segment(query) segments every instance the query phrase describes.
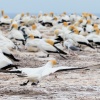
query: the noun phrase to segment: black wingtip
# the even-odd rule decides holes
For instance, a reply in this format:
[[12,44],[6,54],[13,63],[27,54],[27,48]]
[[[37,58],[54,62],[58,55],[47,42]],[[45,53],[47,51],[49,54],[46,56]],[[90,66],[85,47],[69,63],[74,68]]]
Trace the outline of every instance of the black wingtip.
[[19,65],[15,65],[11,64],[9,65],[8,65],[0,69],[3,70],[12,69],[14,66],[17,70]]
[[20,60],[15,58],[12,54],[3,53],[4,55],[17,62],[21,61]]
[[54,46],[59,52],[61,54],[67,55],[67,53],[63,51],[54,45]]
[[94,47],[89,44],[86,45],[93,49],[96,49]]
[[57,70],[56,72],[66,71],[73,70],[84,69],[88,67],[83,67],[81,68],[76,68],[64,69]]
[[0,70],[0,72],[5,73],[19,73],[19,74],[23,72],[19,71],[14,71],[4,70]]

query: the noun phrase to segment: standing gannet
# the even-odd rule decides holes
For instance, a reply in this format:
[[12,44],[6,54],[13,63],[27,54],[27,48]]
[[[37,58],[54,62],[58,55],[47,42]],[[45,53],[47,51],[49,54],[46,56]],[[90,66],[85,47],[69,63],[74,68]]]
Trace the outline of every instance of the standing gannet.
[[98,38],[99,30],[98,28],[94,28],[94,32],[91,32],[88,36],[87,34],[86,38],[89,42],[93,42],[93,38]]
[[94,38],[93,39],[93,43],[97,44],[95,45],[100,45],[100,30],[98,28],[95,33],[96,34]]
[[1,27],[3,25],[9,25],[10,24],[12,19],[9,18],[9,16],[5,15],[4,10],[1,10],[1,12],[0,23]]
[[1,56],[0,63],[0,69],[4,70],[15,67],[16,69],[18,65],[13,65],[12,61],[6,57],[3,53],[1,49],[0,50],[0,58]]
[[17,40],[18,41],[22,41],[22,44],[25,45],[25,39],[23,35],[18,29],[18,25],[16,24],[14,24],[12,25],[13,29],[9,32],[8,37],[8,38]]
[[95,28],[93,28],[91,20],[87,20],[86,28],[86,32],[90,33],[95,30],[93,29]]
[[20,13],[22,14],[17,14],[14,18],[13,20],[17,21],[21,20],[24,16],[24,13]]
[[33,27],[32,28],[31,31],[35,38],[42,38],[42,37],[41,33],[37,30],[37,26],[35,24],[31,26]]
[[31,51],[35,52],[39,50],[37,46],[38,40],[39,39],[34,39],[34,38],[33,34],[29,34],[26,41],[25,48],[26,49],[29,51]]
[[8,71],[0,70],[0,72],[9,73],[17,73],[18,75],[16,76],[20,76],[19,77],[27,79],[29,81],[22,83],[24,84],[20,84],[20,86],[24,86],[28,84],[30,82],[32,82],[31,86],[32,85],[37,85],[39,82],[40,81],[47,76],[53,73],[62,71],[71,70],[80,69],[84,69],[82,68],[71,67],[63,66],[59,67],[55,67],[53,66],[57,64],[57,61],[54,59],[51,60],[46,63],[47,64],[42,67],[36,68],[21,68],[13,70]]
[[69,38],[70,38],[78,43],[78,44],[83,45],[89,46],[89,47],[94,49],[94,47],[92,47],[88,41],[84,36],[80,35],[79,36],[79,31],[76,29],[72,30],[75,32],[70,34],[69,33]]
[[[36,40],[36,44],[31,43],[33,42],[29,43],[32,45],[32,44],[37,46],[40,50],[47,54],[47,57],[49,57],[49,54],[52,53],[58,53],[61,57],[62,55],[60,54],[66,55],[68,53],[65,53],[65,52],[61,50],[53,44],[55,43],[55,42],[49,39],[35,39],[33,35],[32,33],[31,35],[28,36],[32,38],[31,39],[34,39],[35,42]],[[32,41],[32,40],[31,40],[31,41]]]
[[64,58],[61,54],[66,55],[67,55],[67,53],[61,50],[57,47],[54,45],[54,41],[53,41],[49,39],[44,39],[46,40],[40,39],[37,46],[38,46],[38,48],[47,54],[47,57],[49,57],[49,54],[52,53],[56,53],[60,55],[60,56]]

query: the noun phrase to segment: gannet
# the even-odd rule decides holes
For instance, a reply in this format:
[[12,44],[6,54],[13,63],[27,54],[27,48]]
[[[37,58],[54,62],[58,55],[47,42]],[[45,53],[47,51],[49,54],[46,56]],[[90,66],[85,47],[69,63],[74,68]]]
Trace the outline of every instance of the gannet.
[[22,41],[22,44],[25,45],[25,39],[23,35],[18,29],[18,25],[16,24],[14,24],[12,25],[13,29],[9,32],[8,37],[8,38],[17,40],[18,41]]
[[32,30],[31,31],[35,38],[42,38],[42,37],[41,33],[37,30],[37,26],[36,25],[32,25]]
[[82,69],[82,68],[71,67],[63,66],[59,67],[55,67],[53,66],[57,64],[57,61],[54,59],[51,60],[46,63],[47,64],[42,67],[36,68],[21,68],[8,71],[0,70],[0,72],[11,73],[17,73],[18,75],[16,76],[20,76],[19,77],[27,79],[29,81],[22,83],[24,84],[20,84],[20,86],[24,86],[28,84],[30,81],[31,83],[31,85],[37,85],[39,82],[40,81],[47,76],[56,72],[64,71],[69,70]]
[[6,57],[3,53],[1,49],[0,50],[0,58],[1,56],[0,63],[0,69],[4,70],[15,67],[16,68],[18,68],[16,67],[20,65],[15,65],[14,65],[11,60]]

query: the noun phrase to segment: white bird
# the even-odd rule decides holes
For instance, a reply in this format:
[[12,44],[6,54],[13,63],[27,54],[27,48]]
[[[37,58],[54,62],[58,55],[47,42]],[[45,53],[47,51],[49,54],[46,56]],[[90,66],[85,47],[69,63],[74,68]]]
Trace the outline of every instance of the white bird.
[[26,39],[25,49],[26,49],[31,52],[34,51],[32,52],[37,52],[39,50],[37,46],[39,40],[38,39],[34,39],[34,36],[31,34],[29,34],[27,40]]
[[[49,57],[49,54],[52,53],[56,53],[63,57],[61,54],[66,55],[68,54],[66,53],[65,52],[61,50],[53,44],[56,42],[50,39],[35,39],[32,33],[31,35],[30,33],[29,38],[31,38],[30,42],[31,41],[35,40],[33,41],[35,42],[31,42],[30,45],[32,45],[33,43],[33,47],[35,45],[36,46],[43,52],[47,54],[47,57]],[[34,44],[34,43],[35,43],[36,44]]]
[[2,70],[0,70],[0,72],[11,73],[19,73],[18,76],[24,78],[28,80],[29,81],[22,83],[24,84],[20,84],[21,86],[25,86],[26,85],[30,82],[32,82],[31,86],[32,85],[37,85],[39,82],[40,81],[47,76],[55,72],[57,72],[69,70],[81,69],[83,68],[70,67],[64,66],[52,68],[55,67],[53,66],[57,64],[57,61],[54,59],[49,61],[46,63],[47,64],[42,67],[36,68],[21,68],[13,70],[8,71]]
[[14,24],[12,25],[13,29],[9,32],[8,37],[8,38],[17,40],[18,41],[22,41],[22,44],[25,45],[25,39],[22,32],[18,30],[18,25],[16,24]]
[[2,51],[4,55],[13,60],[18,62],[19,60],[20,59],[16,59],[12,53],[5,45],[1,44],[0,43],[0,48]]
[[13,20],[17,21],[21,20],[24,16],[24,13],[20,13],[22,14],[17,14],[14,18]]
[[18,65],[13,65],[12,61],[6,57],[3,53],[1,49],[0,50],[0,57],[3,59],[0,59],[0,69],[5,70],[13,67],[17,68]]

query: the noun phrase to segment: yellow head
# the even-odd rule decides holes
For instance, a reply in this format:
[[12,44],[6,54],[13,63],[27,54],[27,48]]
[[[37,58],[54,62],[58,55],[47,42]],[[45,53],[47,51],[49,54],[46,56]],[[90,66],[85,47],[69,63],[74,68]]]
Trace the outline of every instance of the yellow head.
[[97,28],[94,28],[96,34],[98,35],[100,32],[99,28],[95,27]]
[[93,26],[94,28],[98,28],[98,24],[94,24]]
[[50,61],[52,65],[56,65],[57,63],[58,62],[54,59],[55,60],[50,60]]
[[99,28],[97,31],[96,29],[96,33],[98,36],[100,32]]
[[53,20],[57,21],[58,20],[57,17],[54,17]]
[[92,17],[92,14],[87,14],[91,17]]
[[18,25],[17,24],[13,24],[12,26],[13,28],[18,29]]
[[24,15],[24,13],[22,13],[21,16],[22,18]]
[[63,22],[63,24],[66,28],[68,25],[68,23],[67,22]]
[[36,24],[32,25],[32,29],[34,30],[38,27],[35,25]]
[[44,40],[49,44],[53,46],[54,44],[54,42],[52,40],[48,39]]
[[87,24],[91,24],[91,20],[87,20]]
[[84,21],[81,19],[80,18],[79,23],[82,23]]
[[62,13],[65,15],[68,13],[64,12]]
[[9,17],[6,15],[3,17],[6,19]]
[[29,34],[28,36],[29,38],[34,39],[34,35],[33,34]]
[[50,12],[50,15],[53,16],[55,14],[52,12]]
[[76,29],[73,30],[75,34],[79,34],[79,31]]
[[57,37],[59,33],[59,30],[57,28],[54,32],[54,33]]
[[45,13],[44,16],[45,16],[49,15]]
[[70,25],[69,28],[69,30],[74,30],[75,28],[75,26],[74,25]]

